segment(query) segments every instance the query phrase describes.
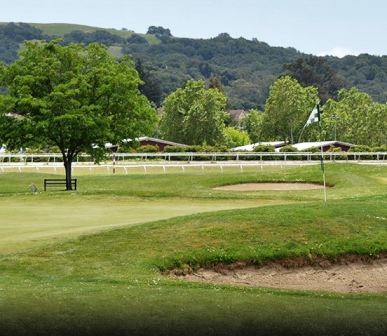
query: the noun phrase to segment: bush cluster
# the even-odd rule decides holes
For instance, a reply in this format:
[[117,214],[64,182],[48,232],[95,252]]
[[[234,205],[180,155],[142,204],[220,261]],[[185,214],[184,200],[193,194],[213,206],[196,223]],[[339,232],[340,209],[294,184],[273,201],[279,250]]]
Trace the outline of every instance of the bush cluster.
[[253,151],[256,152],[275,152],[275,147],[271,145],[259,145],[255,147],[254,147]]

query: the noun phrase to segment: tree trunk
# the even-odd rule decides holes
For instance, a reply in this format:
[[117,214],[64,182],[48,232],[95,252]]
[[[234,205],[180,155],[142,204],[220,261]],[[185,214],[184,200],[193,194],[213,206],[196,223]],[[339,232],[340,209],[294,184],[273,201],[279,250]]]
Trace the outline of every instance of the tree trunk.
[[64,159],[64,163],[66,178],[66,191],[71,191],[72,189],[72,185],[71,181],[72,177],[72,158],[67,157],[67,158]]

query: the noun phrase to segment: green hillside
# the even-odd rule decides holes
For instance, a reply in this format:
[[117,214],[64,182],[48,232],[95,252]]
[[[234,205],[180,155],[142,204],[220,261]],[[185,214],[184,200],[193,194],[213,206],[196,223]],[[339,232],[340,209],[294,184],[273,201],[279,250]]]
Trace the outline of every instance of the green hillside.
[[[83,25],[57,23],[47,24],[35,23],[27,24],[1,23],[0,28],[0,60],[10,63],[16,60],[20,45],[26,40],[37,39],[47,39],[59,36],[63,38],[65,43],[77,43],[88,44],[94,42],[102,43],[108,46],[114,56],[119,57],[123,54],[130,54],[136,59],[140,59],[160,85],[163,98],[190,79],[203,79],[208,81],[213,76],[217,77],[229,99],[229,108],[246,109],[254,108],[263,109],[270,87],[279,76],[293,69],[293,74],[302,72],[308,74],[310,68],[307,62],[297,63],[300,59],[310,59],[310,55],[305,54],[292,48],[273,47],[257,39],[233,38],[226,33],[220,34],[216,37],[208,39],[177,38],[173,36],[169,30],[162,27],[150,27],[147,34],[138,34],[133,31],[101,28]],[[321,87],[326,86],[326,92],[319,92],[323,100],[335,96],[338,88],[355,86],[368,93],[378,102],[387,103],[387,56],[375,56],[364,54],[357,56],[347,56],[341,59],[334,57],[320,57],[316,62],[315,74],[304,82],[295,76],[303,85],[316,85],[315,79],[320,79]],[[301,63],[305,68],[297,68]]]
[[30,25],[39,29],[45,34],[50,36],[54,35],[63,37],[64,35],[76,30],[82,31],[86,33],[95,31],[99,28],[85,25],[72,24],[60,23],[47,23],[49,24],[41,23],[29,23]]

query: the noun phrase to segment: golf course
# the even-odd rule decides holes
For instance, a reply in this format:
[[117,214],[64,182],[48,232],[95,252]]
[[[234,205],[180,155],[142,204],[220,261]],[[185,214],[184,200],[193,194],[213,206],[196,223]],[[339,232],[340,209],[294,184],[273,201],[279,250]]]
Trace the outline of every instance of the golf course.
[[[271,286],[190,280],[192,274],[240,263],[257,269],[268,264],[286,263],[286,273],[304,266],[321,268],[318,262],[328,262],[333,267],[337,262],[357,264],[385,260],[387,251],[387,166],[338,163],[328,163],[326,167],[328,202],[324,204],[320,165],[249,167],[243,170],[231,167],[221,171],[195,169],[141,172],[110,174],[73,171],[78,181],[78,191],[62,191],[60,187],[50,187],[47,192],[42,191],[43,178],[62,178],[63,171],[0,172],[0,335],[247,335],[387,335],[387,277],[380,285],[381,290],[368,291],[366,282],[356,291],[276,288]],[[308,183],[307,188],[289,188],[300,183]],[[39,189],[32,193],[30,186],[33,182]],[[269,188],[282,183],[289,183],[280,188]],[[265,183],[264,188],[255,187]],[[246,184],[246,188],[235,188]]]

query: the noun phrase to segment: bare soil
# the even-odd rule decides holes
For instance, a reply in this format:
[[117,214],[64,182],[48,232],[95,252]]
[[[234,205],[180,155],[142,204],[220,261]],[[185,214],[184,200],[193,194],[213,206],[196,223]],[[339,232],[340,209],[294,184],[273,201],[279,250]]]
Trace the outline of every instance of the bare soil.
[[343,258],[334,264],[326,260],[321,259],[311,265],[305,265],[305,261],[301,259],[273,262],[261,267],[242,262],[229,265],[217,265],[209,269],[200,269],[196,271],[188,270],[174,270],[169,273],[174,277],[190,281],[211,283],[216,284],[226,284],[285,289],[296,290],[301,290],[324,291],[346,293],[376,293],[387,292],[387,256],[385,255],[377,259],[373,259],[355,256],[351,256]]
[[219,187],[214,188],[214,190],[231,191],[278,191],[307,190],[322,189],[323,187],[322,185],[310,183],[285,183],[279,182],[277,183],[247,183],[231,185],[227,185]]

